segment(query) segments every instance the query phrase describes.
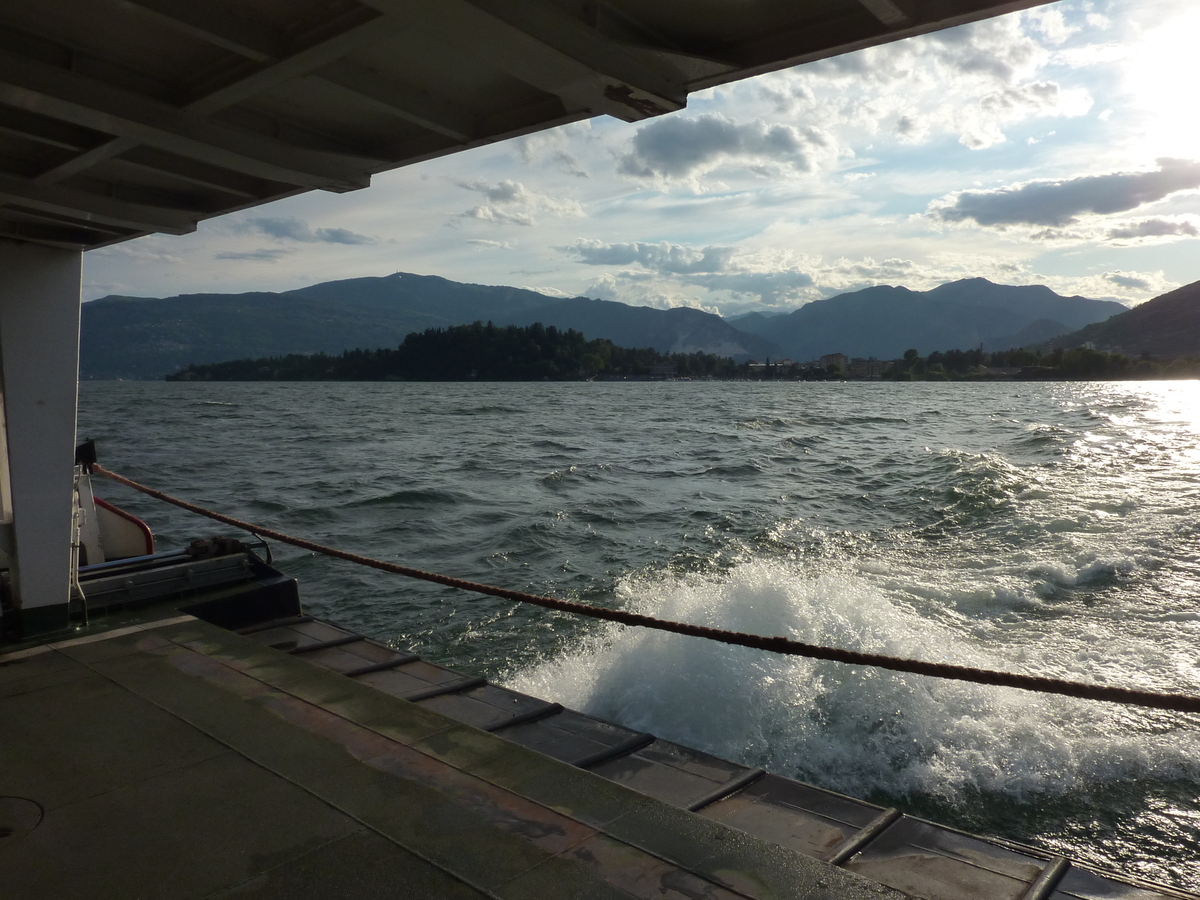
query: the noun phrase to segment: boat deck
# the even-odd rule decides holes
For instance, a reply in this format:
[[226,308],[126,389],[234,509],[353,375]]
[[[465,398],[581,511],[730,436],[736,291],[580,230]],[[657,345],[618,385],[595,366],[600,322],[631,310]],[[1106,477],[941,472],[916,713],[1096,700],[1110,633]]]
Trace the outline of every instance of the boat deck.
[[344,898],[713,898],[899,898],[894,891],[659,800],[309,662],[305,658],[189,617],[177,617],[0,656],[0,714],[4,735],[0,774],[0,878],[5,898]]
[[495,686],[308,616],[292,616],[233,632],[186,615],[0,656],[0,865],[7,898],[116,898],[634,897],[639,898],[857,898],[1147,900],[1185,895],[1115,880],[1026,848],[978,838],[714,757]]
[[1035,848],[976,836],[730,761],[611,723],[430,663],[329,622],[296,615],[241,630],[262,643],[443,714],[452,719],[495,734],[715,822],[721,822],[787,850],[837,866],[924,900],[1161,900],[1179,895],[1095,872]]

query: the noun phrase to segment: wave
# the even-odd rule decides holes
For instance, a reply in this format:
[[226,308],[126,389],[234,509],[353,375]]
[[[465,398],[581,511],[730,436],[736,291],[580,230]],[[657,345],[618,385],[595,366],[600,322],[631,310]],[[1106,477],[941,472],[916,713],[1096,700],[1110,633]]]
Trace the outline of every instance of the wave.
[[[663,633],[615,626],[598,628],[584,643],[508,676],[511,686],[672,740],[858,796],[919,796],[953,804],[972,791],[1024,800],[1037,796],[1057,796],[1132,779],[1200,778],[1200,734],[1164,724],[1162,717],[1082,701],[776,655]],[[1030,670],[1030,661],[1019,653],[983,650],[976,635],[920,614],[915,606],[890,597],[852,570],[803,575],[785,563],[757,559],[718,573],[674,573],[626,578],[617,590],[626,607],[659,617],[766,635],[781,634],[816,644],[997,669]],[[1153,648],[1126,646],[1124,655],[1144,662],[1153,657]]]
[[457,416],[516,415],[531,412],[528,408],[499,405],[482,405],[478,406],[441,410],[442,415]]
[[376,507],[430,507],[451,506],[474,501],[471,496],[462,492],[433,489],[402,489],[357,499],[343,504],[342,508],[349,510]]
[[552,488],[561,486],[566,483],[576,481],[595,481],[605,479],[611,467],[606,464],[598,464],[589,466],[581,466],[571,465],[562,470],[556,469],[541,477],[540,481],[544,485]]
[[[845,428],[860,425],[904,425],[909,423],[909,419],[898,416],[870,415],[858,415],[851,413],[840,413],[836,415],[826,415],[813,413],[800,417],[784,417],[780,416],[764,417],[737,420],[733,424],[735,428],[750,430],[767,430],[783,428],[808,427],[828,427]],[[933,415],[938,415],[938,411],[929,411]]]

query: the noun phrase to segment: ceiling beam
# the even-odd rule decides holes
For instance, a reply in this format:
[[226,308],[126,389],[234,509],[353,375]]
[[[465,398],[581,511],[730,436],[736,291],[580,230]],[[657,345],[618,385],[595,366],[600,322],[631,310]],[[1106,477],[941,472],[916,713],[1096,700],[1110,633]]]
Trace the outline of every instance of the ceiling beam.
[[[221,86],[183,106],[181,111],[196,116],[211,115],[278,84],[339,58],[352,50],[396,33],[404,27],[399,21],[386,19],[377,13],[365,10],[359,21],[333,36],[287,56],[283,36],[243,20],[232,10],[218,3],[197,5],[181,0],[124,0],[125,5],[153,13],[155,17],[181,31],[270,64]],[[60,181],[127,152],[141,143],[131,137],[119,137],[40,173],[36,180],[48,183]]]
[[153,173],[210,190],[214,190],[252,201],[278,192],[283,186],[193,160],[167,154],[154,148],[141,146],[124,154],[110,165],[145,173]]
[[380,72],[342,59],[313,73],[316,77],[335,85],[389,114],[460,142],[467,142],[475,137],[477,129],[475,118],[471,112],[423,90],[397,81]]
[[65,217],[83,224],[92,223],[140,231],[155,231],[176,234],[185,234],[195,230],[197,219],[204,213],[156,207],[113,199],[56,185],[37,184],[27,180],[0,174],[0,200]]
[[66,230],[89,230],[97,234],[118,235],[128,234],[130,229],[92,221],[85,225],[77,218],[69,218],[40,210],[35,210],[27,206],[19,208],[9,206],[0,212],[0,220],[18,223],[37,223]]
[[42,225],[31,222],[6,222],[0,219],[0,237],[25,242],[75,251],[84,251],[101,243],[112,243],[120,242],[138,235],[130,233],[119,235],[110,235],[84,228],[70,228]]
[[188,114],[172,106],[30,59],[0,50],[0,102],[190,158],[276,182],[342,192],[368,186],[370,178],[367,173],[382,167],[385,161],[294,146],[283,141]]
[[215,15],[209,3],[200,9],[185,0],[126,0],[127,4],[153,11],[165,24],[268,66],[189,104],[184,110],[199,114],[211,113],[215,107],[228,105],[289,78],[312,73],[391,115],[464,143],[475,136],[474,116],[429,92],[391,80],[367,68],[350,63],[344,58],[356,48],[391,36],[408,28],[408,18],[373,13],[372,20],[361,22],[343,32],[290,55],[285,37],[258,27],[250,33],[234,11],[224,7]]
[[40,172],[33,180],[44,183],[54,183],[79,173],[136,147],[138,142],[130,138],[117,138],[79,154],[64,162]]
[[123,6],[134,9],[178,32],[190,35],[244,57],[259,62],[269,62],[284,55],[285,44],[281,35],[269,28],[242,17],[237,9],[215,0],[196,3],[185,0],[121,0]]
[[859,0],[860,4],[886,26],[891,27],[899,26],[908,22],[908,15],[892,0]]
[[409,26],[403,17],[390,17],[374,14],[372,18],[353,25],[312,45],[281,57],[257,70],[209,92],[182,107],[186,112],[200,116],[210,115],[277,86],[291,79],[300,77],[342,58],[355,50],[396,35]]
[[626,121],[636,121],[683,108],[686,104],[686,85],[671,79],[645,62],[632,48],[610,40],[580,20],[543,0],[441,0],[436,4],[411,4],[404,0],[365,0],[369,5],[389,15],[401,15],[429,34],[540,90],[559,96],[568,110],[587,110],[594,114],[608,114]]
[[103,136],[77,126],[30,113],[26,111],[3,106],[0,110],[0,132],[61,149],[80,152],[90,149],[101,143]]

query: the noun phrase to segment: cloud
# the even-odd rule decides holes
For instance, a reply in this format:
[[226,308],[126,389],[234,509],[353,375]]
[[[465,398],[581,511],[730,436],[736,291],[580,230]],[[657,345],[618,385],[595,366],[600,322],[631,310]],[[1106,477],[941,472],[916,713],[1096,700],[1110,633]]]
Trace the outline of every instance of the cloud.
[[979,101],[980,108],[986,111],[1006,113],[1017,110],[1025,112],[1040,113],[1060,108],[1063,91],[1058,83],[1047,81],[1034,81],[996,91],[986,95]]
[[501,249],[508,250],[513,249],[515,245],[510,242],[481,239],[471,239],[466,241],[467,244],[475,246],[481,249]]
[[276,261],[295,252],[292,248],[263,248],[250,251],[221,251],[214,254],[214,258],[224,260],[244,260],[267,261]]
[[542,167],[548,162],[555,167],[575,177],[587,178],[588,174],[576,156],[568,150],[571,133],[580,130],[581,126],[590,131],[590,122],[585,122],[539,132],[517,138],[513,142],[513,146],[521,160],[528,166]]
[[635,242],[611,244],[592,239],[579,239],[572,244],[558,249],[578,258],[582,262],[589,265],[626,265],[637,264],[657,272],[679,274],[703,272],[718,272],[727,268],[733,248],[714,246],[697,249],[664,241],[657,243]]
[[1121,287],[1142,290],[1147,290],[1151,289],[1151,284],[1146,278],[1135,275],[1131,275],[1119,272],[1111,272],[1109,273],[1104,273],[1102,277],[1106,280]]
[[676,116],[660,119],[638,130],[632,139],[630,149],[618,159],[618,170],[623,174],[639,178],[687,179],[708,172],[727,162],[737,162],[747,167],[782,166],[803,173],[813,168],[813,152],[827,145],[827,139],[819,130],[810,126],[800,127],[787,124],[770,124],[760,119],[740,124],[720,114],[704,114],[693,117]]
[[543,213],[558,217],[584,217],[585,213],[579,203],[572,199],[561,199],[527,188],[524,184],[507,179],[491,184],[481,178],[468,182],[458,182],[459,187],[483,195],[489,202],[459,214],[456,219],[473,219],[500,224],[512,224],[526,227],[536,225],[535,214]]
[[1026,15],[1026,19],[1034,29],[1041,33],[1048,42],[1058,45],[1063,43],[1080,30],[1079,25],[1069,25],[1060,9],[1044,7],[1028,11]]
[[459,214],[458,218],[479,220],[496,224],[511,224],[526,227],[536,225],[536,220],[530,215],[523,212],[506,212],[493,206],[481,205]]
[[1069,79],[1073,74],[1046,45],[1055,45],[1071,36],[1061,14],[1024,13],[994,19],[865,50],[768,75],[754,81],[756,98],[772,104],[778,113],[821,130],[831,141],[845,143],[839,155],[879,134],[889,134],[906,145],[921,144],[945,134],[955,135],[968,149],[981,150],[1006,141],[1005,129],[1037,117],[1084,115],[1093,103],[1086,88],[1064,86],[1040,76],[1047,65],[1056,64],[1055,74]]
[[741,272],[691,276],[686,279],[687,283],[703,287],[710,291],[725,291],[737,298],[757,297],[761,302],[771,307],[790,300],[795,302],[801,289],[809,288],[814,285],[814,277],[807,272],[794,269],[790,270],[759,272]]
[[640,242],[608,243],[593,239],[579,239],[570,245],[557,248],[587,265],[638,266],[641,271],[628,269],[600,277],[589,290],[601,292],[606,297],[629,296],[629,288],[636,286],[637,301],[662,307],[683,306],[709,308],[697,299],[681,291],[681,286],[700,287],[711,293],[722,293],[738,299],[757,297],[761,303],[772,305],[800,299],[800,291],[814,286],[812,275],[796,266],[774,259],[761,259],[743,253],[739,260],[737,248],[726,246],[693,247],[664,241],[656,243]]
[[632,272],[620,272],[615,274],[604,273],[587,286],[583,292],[584,296],[626,303],[637,306],[646,306],[660,309],[691,308],[720,315],[720,308],[712,304],[706,304],[699,298],[688,293],[675,284],[660,282]]
[[1127,223],[1109,230],[1107,236],[1110,240],[1131,239],[1146,237],[1200,237],[1200,230],[1191,219],[1175,219],[1163,217],[1154,217]]
[[240,224],[235,230],[260,233],[281,240],[290,240],[307,243],[327,243],[349,245],[377,244],[376,238],[356,233],[344,228],[320,228],[314,229],[298,217],[257,217]]
[[1119,270],[1113,270],[1097,275],[1087,276],[1088,284],[1083,284],[1079,293],[1089,296],[1111,295],[1131,306],[1178,288],[1181,283],[1167,278],[1163,271],[1149,272],[1135,272]]
[[1164,158],[1158,160],[1158,171],[1119,172],[1057,180],[1037,180],[991,190],[974,190],[955,192],[929,205],[928,215],[945,222],[960,223],[970,220],[981,226],[1003,229],[1013,226],[1037,225],[1058,228],[1078,223],[1083,216],[1121,213],[1163,199],[1175,193],[1200,187],[1200,162]]
[[558,288],[558,287],[524,284],[517,286],[522,290],[526,290],[545,295],[549,297],[568,299],[575,297],[576,295]]

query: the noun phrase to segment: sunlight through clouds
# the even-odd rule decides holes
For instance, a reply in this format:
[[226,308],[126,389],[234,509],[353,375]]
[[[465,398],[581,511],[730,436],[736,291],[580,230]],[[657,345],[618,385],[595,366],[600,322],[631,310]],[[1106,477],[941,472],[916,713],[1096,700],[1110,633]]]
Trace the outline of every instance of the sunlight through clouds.
[[1141,115],[1142,132],[1137,143],[1151,152],[1162,154],[1177,154],[1200,159],[1200,113],[1196,92],[1196,54],[1200,39],[1200,8],[1192,7],[1164,23],[1146,31],[1128,59],[1125,85]]

